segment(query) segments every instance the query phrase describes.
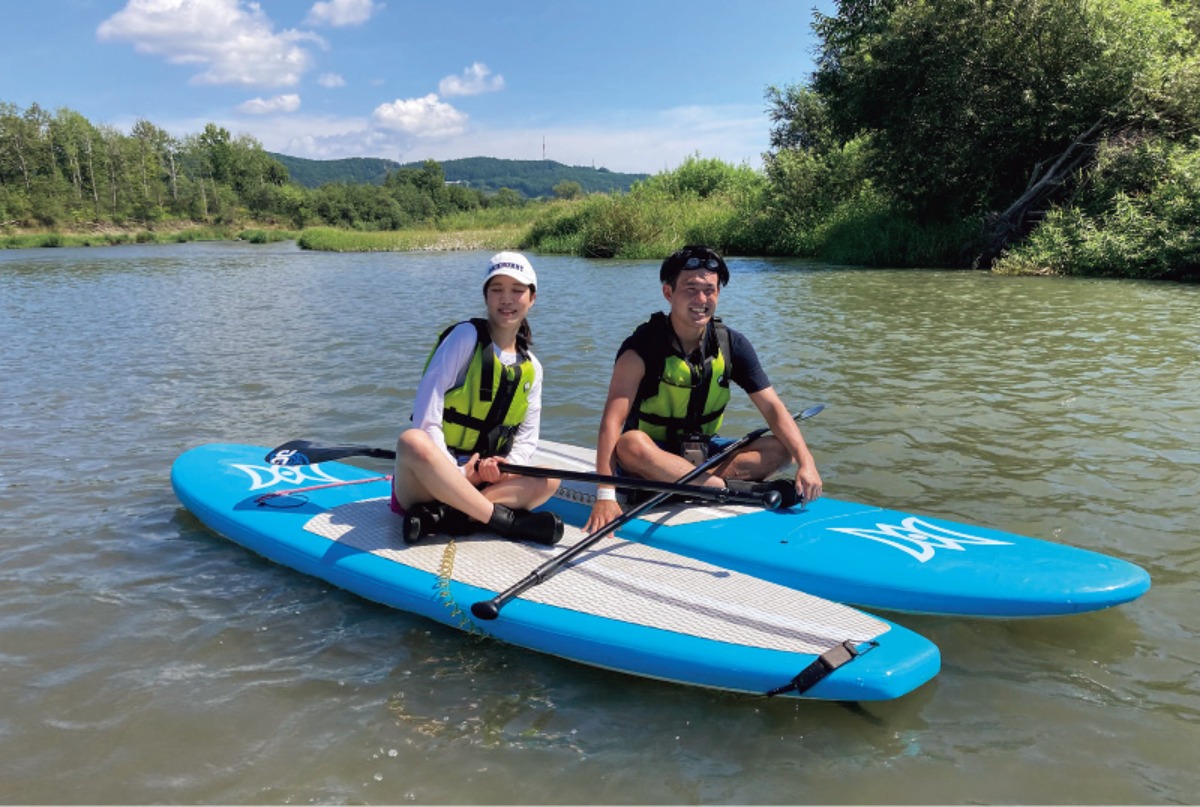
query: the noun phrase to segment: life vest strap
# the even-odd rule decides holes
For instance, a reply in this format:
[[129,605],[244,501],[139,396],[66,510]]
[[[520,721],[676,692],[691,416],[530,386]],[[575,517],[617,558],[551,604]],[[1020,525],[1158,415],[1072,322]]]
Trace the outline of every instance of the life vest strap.
[[499,387],[494,400],[480,428],[480,437],[476,447],[482,455],[490,456],[495,454],[506,444],[511,445],[511,437],[515,434],[517,427],[513,426],[505,427],[503,423],[516,392],[520,388],[523,372],[521,363],[508,368],[502,368]]

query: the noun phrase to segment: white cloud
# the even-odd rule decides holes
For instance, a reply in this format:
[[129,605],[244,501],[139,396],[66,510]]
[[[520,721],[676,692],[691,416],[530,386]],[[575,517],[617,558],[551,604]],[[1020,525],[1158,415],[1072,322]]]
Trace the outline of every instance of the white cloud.
[[376,3],[371,0],[327,0],[314,3],[304,23],[311,25],[349,26],[362,24],[369,20],[372,15],[384,7],[382,3]]
[[468,116],[448,104],[441,102],[436,94],[430,93],[422,98],[414,99],[400,99],[377,107],[373,114],[373,120],[380,127],[422,138],[443,138],[458,135],[464,130]]
[[169,63],[203,65],[204,69],[192,78],[194,84],[236,84],[254,86],[293,86],[312,65],[312,56],[300,43],[310,41],[323,46],[323,40],[316,34],[291,30],[275,32],[273,24],[256,3],[245,3],[241,0],[128,0],[126,6],[101,24],[96,32],[101,41],[131,41],[137,52],[164,57]]
[[336,88],[345,86],[346,82],[340,74],[332,73],[323,73],[318,78],[318,83],[322,86],[328,88]]
[[294,112],[300,108],[301,103],[299,94],[284,94],[269,99],[255,98],[247,101],[237,107],[238,111],[256,115],[276,113],[287,113]]
[[275,147],[265,146],[268,150],[309,159],[339,159],[351,157],[372,156],[396,159],[406,146],[399,146],[394,136],[372,129],[365,122],[361,128],[339,133],[315,134],[306,128],[304,135],[281,139]]
[[477,62],[464,69],[462,76],[448,76],[442,79],[439,84],[439,92],[444,96],[450,97],[457,96],[466,96],[501,90],[504,86],[504,78],[499,75],[489,78],[490,71],[485,64]]

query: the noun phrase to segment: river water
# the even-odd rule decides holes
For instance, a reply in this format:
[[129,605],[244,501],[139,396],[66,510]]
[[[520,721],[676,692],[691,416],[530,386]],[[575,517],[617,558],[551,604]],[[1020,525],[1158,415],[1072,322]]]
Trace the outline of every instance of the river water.
[[[223,243],[0,252],[0,803],[1194,803],[1200,795],[1200,506],[1200,288],[1121,281],[1003,278],[973,273],[858,271],[794,261],[735,259],[719,313],[754,340],[778,390],[793,410],[819,401],[829,407],[803,427],[831,496],[977,523],[1110,553],[1146,567],[1155,585],[1142,599],[1106,612],[1043,620],[994,621],[891,615],[940,645],[944,669],[932,682],[900,700],[856,706],[750,698],[637,679],[486,641],[368,602],[263,560],[206,530],[174,500],[167,475],[176,455],[206,441],[278,444],[296,437],[389,446],[406,423],[415,380],[435,336],[448,323],[483,311],[479,282],[486,253],[316,254],[281,245]],[[547,377],[544,437],[591,445],[616,343],[661,303],[656,264],[532,256],[543,284],[531,318]],[[736,393],[724,433],[737,436],[760,425],[746,397]]]

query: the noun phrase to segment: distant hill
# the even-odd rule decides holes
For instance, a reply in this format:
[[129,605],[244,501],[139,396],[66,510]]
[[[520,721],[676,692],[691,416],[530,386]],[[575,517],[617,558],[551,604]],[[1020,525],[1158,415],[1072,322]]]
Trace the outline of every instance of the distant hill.
[[287,169],[292,180],[307,188],[315,188],[323,184],[341,182],[353,184],[381,184],[389,171],[399,168],[400,164],[391,160],[376,158],[353,158],[333,160],[314,160],[299,158],[281,154],[268,152],[270,156],[282,163]]
[[[569,166],[551,160],[511,160],[483,157],[473,157],[440,162],[447,181],[490,192],[507,187],[529,198],[553,196],[553,186],[565,181],[575,181],[587,192],[628,191],[633,182],[648,178],[648,174],[615,173],[607,169]],[[422,168],[422,162],[402,163],[382,158],[352,158],[333,160],[312,160],[274,153],[269,153],[286,167],[292,180],[308,188],[314,188],[326,183],[382,184],[388,172],[403,168]]]

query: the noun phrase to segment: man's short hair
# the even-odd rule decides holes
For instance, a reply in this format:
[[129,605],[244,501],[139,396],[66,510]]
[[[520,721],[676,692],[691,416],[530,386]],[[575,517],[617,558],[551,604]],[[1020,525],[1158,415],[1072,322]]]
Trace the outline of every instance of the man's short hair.
[[660,281],[665,285],[669,285],[674,288],[679,275],[682,271],[700,269],[714,271],[718,274],[720,287],[729,283],[729,271],[723,258],[715,251],[707,247],[696,245],[688,245],[671,254],[663,261],[660,271]]

